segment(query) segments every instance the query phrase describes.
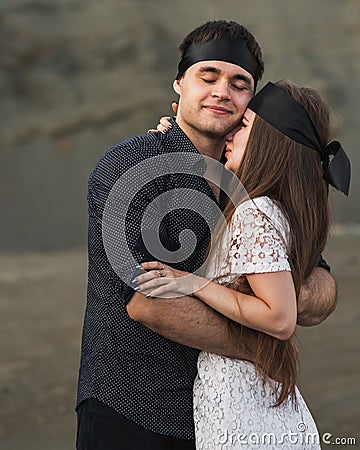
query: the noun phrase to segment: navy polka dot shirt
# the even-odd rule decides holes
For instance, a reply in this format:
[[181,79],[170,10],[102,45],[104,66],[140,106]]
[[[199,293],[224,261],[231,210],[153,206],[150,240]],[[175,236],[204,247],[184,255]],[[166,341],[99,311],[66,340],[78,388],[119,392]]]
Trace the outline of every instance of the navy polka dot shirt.
[[[104,247],[102,231],[102,219],[107,198],[116,181],[131,167],[151,157],[172,152],[187,152],[194,157],[194,166],[198,165],[200,153],[173,120],[172,127],[167,134],[155,133],[131,138],[116,145],[103,156],[90,176],[88,186],[88,205],[89,217],[88,240],[88,291],[83,333],[77,404],[88,398],[96,398],[134,422],[154,432],[186,439],[194,439],[192,400],[194,379],[196,375],[198,351],[175,343],[157,334],[129,317],[126,310],[126,305],[134,291],[117,274],[110,263]],[[147,204],[164,192],[182,188],[200,192],[216,203],[213,193],[205,179],[200,176],[192,176],[171,170],[169,174],[150,181],[133,200],[127,213],[126,234],[132,254],[138,262],[155,259],[143,248],[140,236],[141,219]],[[173,266],[191,272],[195,271],[203,262],[209,242],[209,229],[200,213],[191,209],[181,208],[176,209],[175,199],[174,207],[161,222],[160,237],[165,247],[177,246],[179,234],[185,229],[191,228],[197,239],[195,251],[188,257]]]

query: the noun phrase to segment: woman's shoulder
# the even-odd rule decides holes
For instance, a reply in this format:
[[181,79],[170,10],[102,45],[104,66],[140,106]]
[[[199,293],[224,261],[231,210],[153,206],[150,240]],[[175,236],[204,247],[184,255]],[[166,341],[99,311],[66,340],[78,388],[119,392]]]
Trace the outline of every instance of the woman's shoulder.
[[235,211],[234,220],[244,224],[248,219],[255,220],[260,226],[262,221],[270,222],[277,228],[280,228],[284,234],[288,234],[289,230],[288,222],[278,202],[266,196],[262,196],[246,200],[239,205],[238,205]]
[[273,200],[267,196],[260,196],[262,197],[257,197],[246,200],[239,204],[236,209],[236,213],[241,214],[246,211],[250,212],[253,211],[260,211],[270,216],[276,213],[277,214],[282,212],[277,202]]

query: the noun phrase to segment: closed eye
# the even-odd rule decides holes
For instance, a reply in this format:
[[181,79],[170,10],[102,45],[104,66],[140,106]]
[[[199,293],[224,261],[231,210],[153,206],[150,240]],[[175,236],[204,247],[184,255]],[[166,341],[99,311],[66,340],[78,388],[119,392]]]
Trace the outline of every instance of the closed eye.
[[216,81],[217,80],[213,79],[202,78],[200,79],[206,83],[215,83]]
[[241,85],[234,85],[233,83],[232,88],[233,88],[239,91],[249,90],[248,89],[248,87]]

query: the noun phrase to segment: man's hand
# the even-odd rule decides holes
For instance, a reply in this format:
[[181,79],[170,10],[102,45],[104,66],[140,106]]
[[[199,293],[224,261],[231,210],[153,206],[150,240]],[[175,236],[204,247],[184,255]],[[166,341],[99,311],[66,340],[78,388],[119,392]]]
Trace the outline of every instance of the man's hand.
[[321,268],[315,268],[314,270],[302,286],[300,292],[298,303],[298,315],[297,324],[303,326],[313,326],[321,323],[335,310],[337,302],[337,291],[336,282],[329,272]]

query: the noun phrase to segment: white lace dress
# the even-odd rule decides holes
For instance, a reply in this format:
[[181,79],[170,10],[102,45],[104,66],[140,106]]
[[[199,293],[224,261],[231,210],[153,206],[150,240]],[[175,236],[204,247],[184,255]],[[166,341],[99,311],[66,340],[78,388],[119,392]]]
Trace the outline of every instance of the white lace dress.
[[[313,419],[299,391],[296,391],[297,403],[296,410],[289,399],[276,408],[270,407],[277,401],[270,382],[264,386],[252,363],[228,358],[207,352],[201,352],[198,361],[198,374],[194,386],[194,414],[197,450],[238,449],[292,449],[319,449],[319,435]],[[260,197],[253,200],[249,200],[240,205],[235,212],[230,226],[229,241],[222,244],[219,257],[212,260],[211,269],[207,275],[222,284],[232,283],[243,274],[281,271],[290,269],[286,254],[285,243],[289,238],[288,225],[278,206],[267,197]],[[265,213],[266,217],[258,211]]]

